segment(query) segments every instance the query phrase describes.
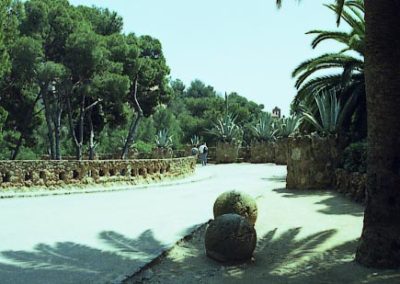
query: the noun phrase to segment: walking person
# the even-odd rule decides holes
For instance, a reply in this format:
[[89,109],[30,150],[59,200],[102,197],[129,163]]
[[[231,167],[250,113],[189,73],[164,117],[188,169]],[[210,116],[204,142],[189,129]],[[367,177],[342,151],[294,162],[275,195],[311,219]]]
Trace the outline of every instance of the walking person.
[[205,141],[199,148],[200,158],[202,165],[202,166],[206,166],[207,164],[208,147],[207,146]]

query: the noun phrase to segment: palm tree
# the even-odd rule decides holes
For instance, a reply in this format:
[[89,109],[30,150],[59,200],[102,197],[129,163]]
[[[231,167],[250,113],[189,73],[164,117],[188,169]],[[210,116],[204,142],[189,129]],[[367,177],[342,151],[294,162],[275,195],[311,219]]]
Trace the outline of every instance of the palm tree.
[[[367,201],[364,220],[364,225],[359,247],[356,254],[356,260],[361,264],[372,267],[391,268],[400,268],[400,193],[399,189],[400,179],[400,124],[398,120],[400,109],[400,97],[398,93],[400,89],[400,16],[400,1],[388,0],[365,0],[365,21],[366,25],[365,50],[365,77],[367,100],[368,140]],[[342,11],[345,0],[337,0],[338,13]],[[278,4],[282,0],[277,0]]]
[[[316,58],[309,59],[302,63],[293,71],[292,76],[297,78],[295,86],[299,90],[293,101],[292,108],[295,112],[299,112],[301,103],[311,109],[313,114],[317,114],[317,106],[313,97],[321,92],[335,92],[337,97],[340,98],[340,104],[342,108],[346,105],[346,109],[343,126],[349,127],[351,123],[359,128],[366,124],[366,113],[364,69],[365,31],[365,22],[363,18],[364,12],[364,5],[362,0],[346,1],[341,17],[351,28],[350,32],[314,30],[307,33],[317,35],[312,42],[312,47],[315,48],[322,42],[326,40],[333,40],[344,44],[345,48],[339,52],[324,54]],[[331,75],[317,76],[319,71],[341,68],[341,73]],[[325,5],[333,11],[337,11],[336,5]]]
[[364,225],[360,243],[356,255],[357,261],[367,266],[394,268],[400,267],[400,193],[399,189],[400,179],[400,124],[398,119],[400,110],[400,97],[399,93],[400,87],[400,5],[399,1],[383,0],[365,0],[366,41],[365,62],[365,74],[367,98],[368,140],[367,201],[364,220]]

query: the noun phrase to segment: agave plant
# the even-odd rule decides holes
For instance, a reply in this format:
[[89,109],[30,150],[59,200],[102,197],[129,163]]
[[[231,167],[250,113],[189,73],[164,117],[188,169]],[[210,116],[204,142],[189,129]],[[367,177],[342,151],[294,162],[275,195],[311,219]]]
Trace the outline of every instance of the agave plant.
[[172,135],[169,135],[168,130],[166,129],[162,129],[164,130],[161,130],[156,134],[155,139],[156,146],[159,148],[171,148],[173,144],[172,141]]
[[297,130],[300,124],[302,119],[301,116],[296,115],[280,119],[276,121],[275,125],[276,131],[275,136],[278,138],[286,138],[295,133]]
[[192,147],[193,146],[201,145],[200,144],[200,137],[196,135],[193,135],[190,139]]
[[308,106],[304,107],[302,113],[304,120],[308,122],[315,127],[317,131],[324,135],[333,134],[338,133],[345,117],[348,110],[348,103],[342,108],[336,96],[334,91],[329,92],[321,92],[321,94],[315,96],[315,101],[318,110],[316,114],[312,111],[312,107]]
[[241,128],[236,123],[236,118],[230,114],[226,114],[222,119],[218,119],[217,123],[214,123],[214,127],[210,130],[208,130],[209,133],[217,137],[217,139],[223,142],[234,143],[240,143],[243,135],[243,132]]
[[252,128],[255,133],[256,138],[261,141],[271,141],[275,140],[275,135],[276,131],[274,121],[274,119],[270,113],[265,113],[259,120],[257,124],[254,126]]

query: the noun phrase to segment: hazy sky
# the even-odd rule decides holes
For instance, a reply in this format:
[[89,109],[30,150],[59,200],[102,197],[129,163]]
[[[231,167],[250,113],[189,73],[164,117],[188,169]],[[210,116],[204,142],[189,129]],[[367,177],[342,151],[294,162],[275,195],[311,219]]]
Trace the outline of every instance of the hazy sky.
[[276,9],[274,0],[204,0],[200,1],[186,0],[69,0],[74,5],[84,5],[106,7],[119,13],[124,18],[124,29],[126,33],[133,32],[138,35],[148,34],[159,39],[163,46],[163,50],[171,70],[171,77],[181,79],[187,86],[193,79],[199,79],[212,86],[220,93],[234,91],[260,104],[264,104],[266,110],[270,111],[275,105],[281,107],[284,113],[288,113],[290,103],[295,93],[294,81],[291,77],[292,69],[306,59],[326,52],[339,50],[340,46],[326,43],[313,51],[310,46],[312,36],[304,34],[311,29],[336,29],[334,14],[321,4],[334,2],[331,0],[303,0],[300,5],[294,0],[286,0],[281,10]]

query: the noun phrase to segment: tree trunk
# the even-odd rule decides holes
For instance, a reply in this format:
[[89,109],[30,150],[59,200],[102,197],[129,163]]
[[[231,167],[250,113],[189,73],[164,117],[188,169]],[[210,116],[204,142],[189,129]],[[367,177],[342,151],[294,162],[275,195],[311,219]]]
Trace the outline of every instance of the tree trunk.
[[77,160],[82,160],[83,155],[83,151],[84,131],[84,125],[85,111],[85,107],[86,97],[87,96],[83,95],[81,101],[80,111],[79,118],[79,138],[77,146]]
[[55,156],[56,160],[61,160],[61,124],[62,110],[58,109],[55,119],[54,127],[55,133]]
[[18,140],[16,145],[11,154],[11,160],[16,160],[18,154],[21,146],[22,146],[23,139],[24,133],[22,132]]
[[94,136],[94,130],[92,118],[92,111],[90,110],[88,114],[88,119],[90,132],[89,145],[89,160],[94,160],[95,153]]
[[365,266],[381,268],[400,268],[400,133],[400,125],[399,121],[400,103],[400,0],[365,0],[366,38],[366,54],[365,59],[366,69],[365,73],[366,79],[368,126],[368,160],[367,183],[367,200],[362,235],[356,255],[356,260]]
[[50,153],[50,159],[53,160],[55,159],[55,152],[54,131],[52,125],[52,118],[50,106],[47,96],[46,92],[45,90],[42,94],[42,97],[45,111],[45,115],[46,123],[48,131],[47,136],[48,136]]
[[67,102],[68,120],[69,124],[70,134],[75,146],[76,151],[76,155],[77,157],[81,157],[82,155],[82,150],[80,146],[79,148],[79,142],[76,135],[75,130],[75,128],[73,120],[71,104],[70,99],[71,98],[67,97],[66,102]]
[[34,112],[37,104],[40,98],[41,93],[39,92],[36,97],[29,111],[26,115],[24,119],[24,123],[23,127],[20,132],[21,134],[15,147],[11,154],[10,160],[16,160],[17,157],[19,153],[21,147],[25,138],[26,133],[27,129],[27,125],[31,123],[33,119],[40,111],[36,113]]
[[138,113],[135,119],[131,123],[128,134],[123,150],[121,158],[122,159],[124,160],[128,158],[128,155],[129,149],[134,141],[135,140],[136,132],[137,129],[141,118],[142,118],[143,115],[139,113]]
[[128,155],[129,149],[134,141],[137,129],[140,121],[143,116],[143,112],[137,98],[138,78],[138,76],[136,76],[134,84],[133,95],[133,96],[137,111],[137,115],[135,119],[131,123],[126,141],[121,155],[121,159],[125,159],[124,160],[128,158]]

